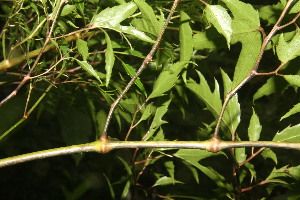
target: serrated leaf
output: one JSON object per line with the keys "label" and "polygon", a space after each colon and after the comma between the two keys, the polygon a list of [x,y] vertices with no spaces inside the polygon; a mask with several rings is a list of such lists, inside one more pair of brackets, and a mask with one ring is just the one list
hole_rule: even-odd
{"label": "serrated leaf", "polygon": [[259,17],[264,20],[268,22],[267,26],[269,26],[273,24],[275,24],[279,17],[283,8],[282,4],[278,3],[274,5],[269,5],[263,6],[260,8],[259,9]]}
{"label": "serrated leaf", "polygon": [[107,8],[99,13],[100,14],[95,15],[91,23],[92,23],[92,27],[97,27],[112,28],[118,25],[124,20],[134,13],[137,9],[137,7],[135,3],[131,2],[129,3],[127,3],[112,7],[113,8]]}
{"label": "serrated leaf", "polygon": [[105,38],[107,45],[107,47],[105,53],[105,60],[106,66],[105,64],[106,76],[106,87],[108,87],[110,80],[115,59],[114,55],[111,41],[109,36],[103,29],[104,35],[105,33]]}
{"label": "serrated leaf", "polygon": [[245,152],[245,148],[235,148],[235,158],[238,163],[241,163],[245,161],[247,157]]}
{"label": "serrated leaf", "polygon": [[255,112],[254,108],[253,107],[253,112],[252,116],[250,120],[250,125],[249,123],[248,131],[249,141],[258,141],[260,137],[260,132],[261,134],[262,127],[260,123],[259,119],[256,113]]}
{"label": "serrated leaf", "polygon": [[[193,80],[188,80],[186,86],[189,89],[201,100],[204,102],[208,109],[213,115],[217,120],[218,118],[222,108],[222,103],[220,97],[219,85],[217,81],[215,79],[215,87],[214,92],[211,92],[210,88],[207,82],[204,77],[201,73],[197,71],[200,79],[200,84],[198,84]],[[228,136],[234,133],[234,126],[237,126],[237,122],[236,120],[235,125],[231,122],[237,119],[231,119],[231,117],[227,112],[226,117],[222,117],[222,122],[221,127],[224,132],[227,133],[229,132]],[[235,107],[234,110],[238,107],[232,106]],[[230,125],[234,125],[233,127]]]}
{"label": "serrated leaf", "polygon": [[297,166],[288,168],[288,172],[292,177],[298,181],[300,180],[300,172],[299,174],[300,169],[300,165]]}
{"label": "serrated leaf", "polygon": [[203,159],[214,156],[223,155],[225,154],[223,152],[219,152],[215,153],[209,152],[205,150],[197,149],[180,149],[174,154],[173,155],[182,159],[187,160],[194,162],[197,162]]}
{"label": "serrated leaf", "polygon": [[186,65],[189,62],[185,61],[181,61],[183,62],[178,62],[173,65],[167,70],[163,70],[160,74],[157,79],[154,83],[153,89],[151,93],[147,99],[149,99],[161,96],[166,92],[170,90],[174,85],[178,79],[178,76],[179,74]]}
{"label": "serrated leaf", "polygon": [[84,61],[86,61],[89,55],[89,51],[88,47],[87,42],[79,38],[76,40],[76,44],[79,54],[83,55],[82,56]]}
{"label": "serrated leaf", "polygon": [[[136,73],[135,69],[130,65],[125,63],[121,60],[120,60],[122,64],[128,75],[132,78]],[[143,84],[142,83],[138,77],[134,82],[143,93],[146,97],[147,95],[147,94]]]}
{"label": "serrated leaf", "polygon": [[232,32],[231,21],[232,21],[230,16],[227,12],[226,9],[221,6],[217,5],[207,5],[204,11],[206,15],[207,20],[217,29],[219,33],[223,35],[226,39],[228,48],[230,48],[230,44]]}
{"label": "serrated leaf", "polygon": [[[230,100],[228,103],[223,117],[226,122],[228,122],[228,124],[230,128],[231,133],[234,133],[238,126],[240,122],[240,113],[241,113],[240,109],[240,105],[238,102],[238,96],[236,93]],[[223,79],[224,91],[224,99],[228,93],[233,89],[232,84],[232,82],[227,74],[221,69],[222,79]]]}
{"label": "serrated leaf", "polygon": [[183,60],[189,61],[193,52],[193,43],[192,30],[189,23],[190,19],[190,18],[184,11],[180,11],[180,19],[181,23],[179,27],[179,31],[180,51],[180,61],[185,61]]}
{"label": "serrated leaf", "polygon": [[141,117],[139,121],[143,121],[147,119],[151,116],[152,112],[152,108],[153,102],[149,103],[151,104],[146,105],[146,108],[145,108]]}
{"label": "serrated leaf", "polygon": [[281,117],[280,122],[283,118],[284,119],[290,116],[299,112],[300,112],[300,103],[299,103],[295,105],[294,106],[291,110],[290,110],[283,116]]}
{"label": "serrated leaf", "polygon": [[[159,178],[152,187],[161,186],[167,185],[174,184],[172,178],[170,177],[164,176],[160,178]],[[175,180],[175,183],[181,183],[182,185],[182,182]]]}
{"label": "serrated leaf", "polygon": [[276,165],[278,161],[277,162],[277,158],[276,154],[270,149],[268,148],[264,150],[263,150],[261,154],[261,156],[265,159],[269,158],[275,162]]}
{"label": "serrated leaf", "polygon": [[208,152],[204,150],[196,149],[180,149],[173,155],[175,156],[182,159],[195,167],[201,171],[210,178],[219,186],[223,186],[227,183],[225,183],[225,178],[213,169],[209,167],[206,167],[200,164],[199,163],[200,160],[205,158],[213,156],[220,155],[220,152],[216,153]]}
{"label": "serrated leaf", "polygon": [[283,167],[278,169],[274,168],[273,169],[269,176],[266,179],[266,180],[271,181],[279,182],[281,181],[277,178],[280,178],[289,177],[290,175],[284,171],[287,169],[287,166],[285,166]]}
{"label": "serrated leaf", "polygon": [[296,125],[291,127],[290,126],[286,128],[282,131],[276,134],[272,141],[283,142],[300,142],[300,133],[299,135],[300,129],[300,124]]}
{"label": "serrated leaf", "polygon": [[[135,36],[135,37],[147,42],[151,43],[155,43],[156,42],[149,37],[143,32],[138,30],[135,28],[131,26],[119,26],[120,30],[120,32],[121,32]],[[119,29],[115,27],[116,31],[117,30]]]}
{"label": "serrated leaf", "polygon": [[290,83],[291,85],[295,86],[300,87],[300,75],[284,75],[284,79]]}
{"label": "serrated leaf", "polygon": [[249,32],[257,30],[260,26],[259,14],[257,10],[255,10],[251,4],[248,4],[238,0],[222,0],[226,5],[232,13],[234,17],[234,20],[232,21],[233,27],[235,34],[245,32]]}
{"label": "serrated leaf", "polygon": [[175,171],[175,167],[173,161],[165,161],[164,164],[165,167],[170,176],[170,177],[172,180],[173,184],[175,184],[175,175],[174,177]]}
{"label": "serrated leaf", "polygon": [[237,62],[235,69],[233,81],[233,87],[237,86],[248,74],[253,67],[255,63],[261,48],[262,40],[261,34],[259,31],[260,23],[258,11],[253,8],[251,4],[247,4],[237,0],[222,0],[230,10],[234,17],[232,21],[232,26],[233,32],[232,43],[241,42],[242,44],[242,49]]}
{"label": "serrated leaf", "polygon": [[150,6],[143,0],[134,0],[134,1],[138,7],[142,14],[142,16],[146,23],[145,26],[147,23],[147,28],[151,34],[156,35],[156,37],[159,33],[161,29],[163,24],[157,20],[156,16],[151,6]]}
{"label": "serrated leaf", "polygon": [[253,100],[256,100],[264,96],[267,96],[276,92],[281,91],[285,88],[287,88],[288,84],[280,77],[275,76],[268,79],[266,83],[261,86],[254,95],[253,98]]}
{"label": "serrated leaf", "polygon": [[93,76],[98,80],[99,80],[100,83],[102,83],[102,82],[98,74],[90,64],[89,64],[85,61],[81,61],[76,59],[76,60],[81,67],[86,71],[87,71],[89,75]]}
{"label": "serrated leaf", "polygon": [[171,101],[171,99],[168,100],[164,102],[163,104],[156,109],[155,115],[148,131],[144,139],[145,141],[152,137],[156,130],[163,124],[167,123],[166,121],[162,120],[162,118],[168,110],[168,107]]}
{"label": "serrated leaf", "polygon": [[280,35],[278,46],[276,48],[277,53],[279,60],[285,63],[295,58],[300,55],[300,33],[298,30],[297,32],[293,39],[288,43],[285,40],[283,34]]}

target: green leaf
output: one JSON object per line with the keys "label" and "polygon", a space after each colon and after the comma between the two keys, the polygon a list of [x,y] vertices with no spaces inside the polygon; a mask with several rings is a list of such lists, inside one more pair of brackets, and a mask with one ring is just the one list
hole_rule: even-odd
{"label": "green leaf", "polygon": [[103,174],[108,184],[109,190],[111,194],[111,198],[114,200],[115,200],[115,193],[113,189],[112,185],[109,179],[106,175],[107,174]]}
{"label": "green leaf", "polygon": [[88,47],[87,42],[79,38],[76,40],[76,44],[79,54],[83,55],[82,56],[84,61],[86,61],[89,55],[89,51]]}
{"label": "green leaf", "polygon": [[274,5],[269,5],[263,6],[260,8],[259,9],[259,17],[264,20],[268,22],[267,26],[269,26],[273,24],[275,24],[279,17],[283,9],[283,8],[282,4],[278,3]]}
{"label": "green leaf", "polygon": [[261,34],[259,31],[260,23],[258,11],[253,8],[252,5],[241,2],[243,1],[233,0],[222,0],[227,6],[233,14],[234,18],[232,22],[233,35],[232,39],[232,43],[241,42],[242,44],[242,49],[238,60],[235,69],[233,81],[233,87],[237,86],[248,74],[253,67],[255,63],[261,48],[262,40]]}
{"label": "green leaf", "polygon": [[127,3],[112,7],[113,8],[107,8],[99,13],[100,14],[95,15],[93,19],[92,20],[92,27],[97,27],[112,28],[120,24],[120,22],[121,22],[133,14],[137,9],[137,7],[135,3],[131,2],[129,3]]}
{"label": "green leaf", "polygon": [[77,6],[73,5],[66,4],[62,9],[61,13],[60,14],[61,16],[65,16],[68,15],[74,11],[76,11],[76,7]]}
{"label": "green leaf", "polygon": [[288,43],[287,44],[282,33],[280,36],[278,45],[276,49],[279,60],[285,63],[295,58],[300,55],[300,33],[298,30],[297,32],[293,39]]}
{"label": "green leaf", "polygon": [[103,29],[104,35],[105,33],[105,38],[107,45],[107,47],[105,53],[105,60],[106,66],[105,64],[106,76],[106,87],[108,87],[110,80],[115,59],[114,55],[111,41],[109,36]]}
{"label": "green leaf", "polygon": [[265,179],[268,181],[272,181],[281,183],[285,183],[287,182],[283,182],[279,180],[279,178],[290,177],[290,176],[287,172],[286,174],[286,170],[289,168],[286,166],[283,167],[278,169],[274,168],[273,169],[269,176]]}
{"label": "green leaf", "polygon": [[121,199],[127,199],[127,198],[129,191],[131,183],[130,180],[128,180],[125,185],[121,196]]}
{"label": "green leaf", "polygon": [[256,60],[260,51],[262,40],[261,34],[258,32],[252,32],[245,34],[241,34],[241,36],[235,36],[235,39],[242,43],[242,49],[239,56],[237,63],[235,67],[233,82],[233,86],[236,86],[247,76],[254,66],[256,62]]}
{"label": "green leaf", "polygon": [[257,30],[260,26],[259,14],[257,10],[255,10],[251,4],[248,4],[238,0],[222,0],[230,10],[232,13],[234,17],[234,19],[232,23],[235,34],[245,32],[249,32]]}
{"label": "green leaf", "polygon": [[154,84],[152,92],[147,99],[149,100],[149,99],[161,96],[166,92],[170,90],[174,85],[178,79],[178,76],[179,74],[186,65],[189,62],[185,61],[181,61],[183,62],[178,62],[173,65],[168,69],[161,72]]}
{"label": "green leaf", "polygon": [[149,129],[144,139],[145,141],[152,137],[156,130],[163,124],[167,123],[166,121],[162,120],[162,118],[166,113],[168,111],[168,107],[171,101],[171,99],[168,100],[161,104],[162,105],[157,108],[156,111],[155,115]]}
{"label": "green leaf", "polygon": [[[240,105],[238,102],[238,96],[236,93],[230,100],[228,103],[223,117],[226,122],[227,122],[230,129],[230,132],[233,133],[235,132],[240,122],[240,113],[241,113],[240,109]],[[226,95],[233,89],[232,86],[232,82],[227,74],[221,69],[221,71],[224,87],[224,98],[226,98]]]}
{"label": "green leaf", "polygon": [[197,162],[203,159],[214,156],[223,155],[225,154],[223,152],[219,152],[215,153],[209,152],[205,150],[197,149],[180,149],[174,154],[173,155],[184,160],[188,160],[192,162]]}
{"label": "green leaf", "polygon": [[193,37],[194,48],[197,50],[209,49],[211,51],[222,48],[226,47],[226,42],[225,38],[221,35],[213,28],[210,28],[205,31],[200,33],[195,34]]}
{"label": "green leaf", "polygon": [[300,87],[300,75],[284,75],[285,80],[289,82],[291,85],[295,86]]}
{"label": "green leaf", "polygon": [[[167,185],[174,184],[174,183],[172,179],[172,178],[166,176],[162,176],[164,177],[159,178],[152,187],[161,186]],[[182,182],[178,181],[175,180],[175,183],[181,183],[182,185]]]}
{"label": "green leaf", "polygon": [[[198,71],[197,70],[200,80],[200,84],[198,84],[193,80],[188,80],[186,86],[189,89],[202,101],[203,101],[208,109],[213,115],[217,120],[218,118],[222,108],[222,103],[220,97],[219,85],[217,81],[215,79],[215,88],[214,92],[211,92],[210,88],[207,82],[202,74]],[[227,136],[228,136],[235,132],[232,128],[232,124],[234,129],[235,125],[236,127],[239,121],[237,117],[239,113],[236,113],[236,114],[232,120],[231,117],[228,113],[222,119],[223,124],[222,122],[221,126],[222,130],[226,133],[228,133]],[[236,111],[238,107],[235,107],[239,105],[234,105],[232,109]],[[238,103],[234,102],[234,104]]]}
{"label": "green leaf", "polygon": [[201,171],[210,178],[219,186],[223,186],[227,183],[225,183],[225,178],[213,169],[209,167],[206,167],[200,164],[199,165],[199,161],[205,158],[213,156],[216,156],[224,153],[219,152],[217,153],[208,152],[204,150],[196,149],[180,149],[173,155],[175,156],[182,159],[195,167]]}
{"label": "green leaf", "polygon": [[[128,75],[132,78],[136,73],[135,69],[130,65],[125,63],[121,60],[120,60],[122,64]],[[140,80],[139,77],[134,81],[134,82],[142,92],[143,92],[146,97],[147,95],[146,91],[144,87],[144,86]]]}
{"label": "green leaf", "polygon": [[151,6],[150,6],[143,0],[134,0],[134,1],[138,7],[142,14],[143,19],[145,20],[146,24],[143,25],[147,25],[147,29],[148,29],[150,33],[157,36],[159,34],[163,24],[157,20],[156,16]]}
{"label": "green leaf", "polygon": [[235,148],[235,157],[237,162],[240,163],[241,163],[245,161],[247,157],[245,152],[245,148]]}
{"label": "green leaf", "polygon": [[221,34],[226,38],[228,48],[230,48],[231,35],[232,35],[231,19],[230,15],[227,13],[226,9],[221,6],[217,5],[207,5],[204,11],[206,15],[207,21],[213,24],[213,25],[218,31]]}
{"label": "green leaf", "polygon": [[250,125],[249,123],[248,131],[249,141],[258,141],[260,137],[260,132],[261,134],[262,127],[260,123],[259,119],[255,112],[254,108],[253,107],[253,112],[252,116],[250,120]]}
{"label": "green leaf", "polygon": [[165,161],[164,164],[165,167],[170,176],[171,180],[172,178],[173,186],[175,183],[175,175],[174,177],[175,171],[175,167],[173,161]]}
{"label": "green leaf", "polygon": [[300,181],[300,172],[299,174],[300,169],[300,165],[297,166],[288,168],[288,172],[292,177],[298,181]]}
{"label": "green leaf", "polygon": [[276,154],[270,149],[268,148],[264,150],[263,150],[261,154],[261,156],[265,159],[269,158],[275,162],[276,165],[278,163]]}
{"label": "green leaf", "polygon": [[254,95],[253,98],[254,101],[264,96],[269,96],[269,95],[279,91],[281,91],[285,88],[287,88],[288,84],[280,77],[275,76],[268,79],[266,83],[261,86]]}
{"label": "green leaf", "polygon": [[192,30],[189,23],[190,19],[190,18],[184,11],[180,11],[180,19],[181,23],[179,27],[179,32],[180,50],[180,61],[185,61],[183,60],[189,61],[193,52],[193,45]]}
{"label": "green leaf", "polygon": [[294,13],[298,13],[300,10],[300,1],[296,2],[289,12],[290,14]]}
{"label": "green leaf", "polygon": [[139,121],[143,121],[147,119],[151,116],[152,112],[152,110],[153,102],[149,103],[151,104],[146,105],[146,108],[141,112],[143,113]]}
{"label": "green leaf", "polygon": [[135,28],[131,26],[116,26],[115,28],[117,31],[119,27],[119,32],[121,32],[135,36],[137,38],[150,43],[155,43],[155,41],[148,36],[143,32],[138,30]]}
{"label": "green leaf", "polygon": [[283,116],[281,117],[280,122],[283,118],[284,119],[290,116],[299,112],[300,112],[300,103],[299,103],[295,105],[294,106],[291,110],[290,110]]}
{"label": "green leaf", "polygon": [[300,133],[299,135],[300,129],[300,124],[296,125],[291,127],[290,126],[286,128],[282,131],[276,134],[272,141],[283,142],[300,142]]}
{"label": "green leaf", "polygon": [[98,74],[91,65],[86,62],[88,61],[82,61],[75,59],[82,68],[86,71],[87,71],[89,75],[93,76],[98,80],[99,80],[100,83],[102,83],[102,82]]}

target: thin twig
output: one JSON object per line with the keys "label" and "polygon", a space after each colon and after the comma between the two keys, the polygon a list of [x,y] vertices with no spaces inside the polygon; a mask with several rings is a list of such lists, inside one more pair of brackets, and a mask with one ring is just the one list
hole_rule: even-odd
{"label": "thin twig", "polygon": [[157,50],[162,39],[162,37],[171,18],[180,0],[175,0],[173,4],[169,14],[165,22],[161,31],[158,36],[156,41],[152,47],[151,51],[149,53],[144,60],[140,67],[137,71],[136,73],[128,83],[124,89],[120,94],[118,97],[111,106],[110,110],[109,111],[105,125],[101,136],[102,138],[106,138],[107,137],[107,133],[108,127],[112,118],[113,113],[115,109],[123,97],[134,83],[134,82],[139,76],[142,72],[147,66],[152,59],[156,51]]}
{"label": "thin twig", "polygon": [[217,123],[214,133],[214,138],[218,138],[218,135],[222,119],[227,106],[229,101],[242,86],[254,77],[256,73],[261,60],[265,49],[267,45],[276,32],[278,31],[280,27],[279,25],[283,18],[287,12],[293,1],[294,0],[289,0],[286,5],[281,14],[279,18],[268,35],[265,37],[261,47],[260,51],[253,68],[252,69],[244,79],[232,90],[227,94],[223,104],[221,112],[219,117]]}

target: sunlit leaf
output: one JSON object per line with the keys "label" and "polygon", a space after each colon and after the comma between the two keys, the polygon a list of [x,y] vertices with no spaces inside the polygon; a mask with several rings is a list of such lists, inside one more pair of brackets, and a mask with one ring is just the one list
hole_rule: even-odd
{"label": "sunlit leaf", "polygon": [[237,0],[222,0],[230,10],[234,17],[232,21],[232,27],[233,31],[232,38],[232,43],[238,42],[242,43],[242,49],[239,56],[235,69],[233,81],[233,87],[237,86],[248,74],[253,67],[255,63],[261,48],[262,40],[261,34],[259,31],[260,23],[258,11],[253,8],[251,4],[247,4]]}
{"label": "sunlit leaf", "polygon": [[76,40],[76,44],[79,54],[83,55],[82,56],[84,61],[86,61],[89,55],[89,51],[88,47],[87,42],[79,38]]}
{"label": "sunlit leaf", "polygon": [[81,67],[86,71],[87,71],[89,75],[93,76],[98,80],[99,80],[100,83],[102,83],[102,82],[98,74],[90,64],[89,64],[85,61],[81,61],[76,59],[76,60]]}
{"label": "sunlit leaf", "polygon": [[134,1],[138,7],[142,14],[142,16],[146,23],[148,28],[147,29],[154,35],[158,35],[162,27],[162,23],[158,21],[154,12],[151,6],[150,6],[143,0],[134,0]]}
{"label": "sunlit leaf", "polygon": [[299,1],[295,3],[289,12],[290,14],[295,13],[296,13],[300,12],[300,1]]}
{"label": "sunlit leaf", "polygon": [[226,38],[228,48],[230,47],[231,35],[232,35],[231,18],[224,7],[217,5],[207,5],[204,11],[206,15],[207,20],[211,23],[213,24],[213,25],[218,31],[221,34]]}
{"label": "sunlit leaf", "polygon": [[121,22],[127,18],[135,12],[137,8],[136,4],[132,2],[128,3],[127,3],[112,7],[113,8],[107,8],[99,13],[100,14],[95,15],[92,21],[92,25],[93,27],[97,27],[112,28],[120,24],[120,22]]}
{"label": "sunlit leaf", "polygon": [[157,79],[154,83],[153,90],[151,94],[149,95],[148,99],[149,99],[161,96],[166,92],[170,90],[174,85],[178,79],[178,76],[179,74],[186,65],[188,63],[185,61],[181,61],[183,62],[178,62],[173,65],[168,69],[161,72]]}
{"label": "sunlit leaf", "polygon": [[180,50],[180,61],[185,61],[183,60],[189,61],[193,52],[193,43],[192,34],[192,30],[189,23],[190,19],[190,18],[184,11],[180,11],[180,19],[181,23],[179,27],[179,32]]}
{"label": "sunlit leaf", "polygon": [[291,85],[295,86],[300,87],[300,75],[284,75],[285,80],[289,82]]}
{"label": "sunlit leaf", "polygon": [[[173,179],[170,177],[164,176],[160,178],[159,178],[152,187],[161,186],[167,185],[174,184]],[[175,183],[182,183],[182,182],[175,180]]]}
{"label": "sunlit leaf", "polygon": [[272,141],[283,142],[300,142],[300,133],[299,135],[300,129],[300,124],[296,125],[291,127],[290,126],[286,128],[282,131],[276,134]]}
{"label": "sunlit leaf", "polygon": [[147,42],[152,43],[156,42],[148,36],[143,32],[138,30],[135,28],[131,26],[116,26],[115,28],[117,31],[119,27],[120,31],[121,32],[135,36],[135,37]]}
{"label": "sunlit leaf", "polygon": [[143,113],[139,121],[142,121],[147,119],[151,116],[152,112],[152,110],[153,102],[147,105],[146,106],[144,110],[141,112]]}
{"label": "sunlit leaf", "polygon": [[105,33],[105,38],[107,45],[107,47],[105,53],[105,60],[106,66],[105,64],[106,76],[106,87],[108,87],[110,80],[115,59],[114,55],[111,41],[109,36],[103,29],[104,35]]}
{"label": "sunlit leaf", "polygon": [[283,34],[280,35],[279,42],[276,48],[277,53],[279,60],[285,63],[295,58],[300,55],[300,32],[298,31],[292,40],[288,43],[285,40]]}
{"label": "sunlit leaf", "polygon": [[251,119],[250,118],[250,123],[248,128],[248,132],[249,140],[252,141],[258,141],[260,137],[260,132],[261,134],[262,127],[260,123],[259,119],[256,113],[255,114],[255,110],[253,108],[253,113]]}
{"label": "sunlit leaf", "polygon": [[294,106],[291,110],[290,110],[283,116],[282,116],[280,120],[284,119],[290,116],[299,112],[300,112],[300,103],[299,103],[295,105]]}
{"label": "sunlit leaf", "polygon": [[[228,103],[223,117],[224,119],[228,124],[228,125],[230,128],[231,133],[234,133],[236,130],[240,122],[240,113],[241,113],[240,109],[240,105],[238,101],[238,94],[235,94],[230,100]],[[228,93],[233,89],[232,84],[232,82],[227,74],[221,69],[222,79],[223,79],[224,91],[224,99]]]}

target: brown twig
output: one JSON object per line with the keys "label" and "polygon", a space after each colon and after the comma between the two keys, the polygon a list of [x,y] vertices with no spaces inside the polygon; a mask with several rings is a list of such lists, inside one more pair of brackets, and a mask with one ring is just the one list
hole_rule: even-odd
{"label": "brown twig", "polygon": [[128,83],[124,89],[120,94],[118,97],[111,106],[109,111],[105,125],[103,131],[101,135],[102,138],[106,138],[107,137],[107,133],[108,127],[112,118],[113,113],[115,109],[123,97],[134,83],[134,82],[139,76],[142,72],[152,60],[153,57],[156,51],[157,50],[162,39],[162,37],[165,31],[167,26],[170,21],[173,14],[180,0],[175,0],[173,4],[169,14],[164,24],[162,29],[157,38],[156,41],[152,47],[151,50],[144,60],[140,67],[137,71],[136,73]]}
{"label": "brown twig", "polygon": [[262,58],[264,51],[267,45],[276,32],[278,31],[280,27],[279,25],[283,18],[286,14],[293,1],[294,0],[289,0],[283,10],[279,18],[268,35],[264,38],[260,51],[253,68],[252,69],[244,79],[232,90],[226,95],[220,114],[218,119],[216,127],[214,133],[214,138],[218,138],[218,135],[222,119],[227,106],[230,100],[240,88],[244,85],[256,75],[258,67]]}

